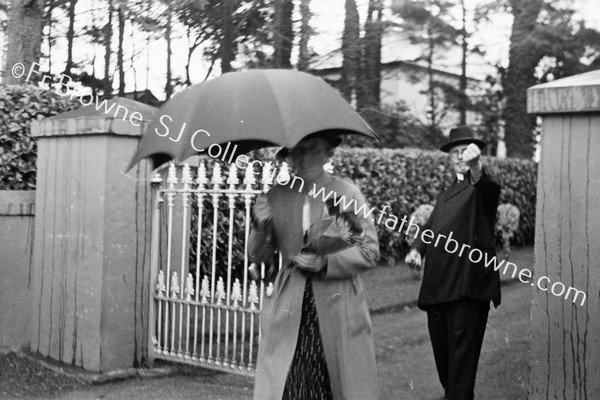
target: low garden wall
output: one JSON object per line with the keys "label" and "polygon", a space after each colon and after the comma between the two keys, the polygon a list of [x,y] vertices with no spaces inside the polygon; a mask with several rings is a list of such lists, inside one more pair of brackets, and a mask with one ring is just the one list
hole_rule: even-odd
{"label": "low garden wall", "polygon": [[35,206],[35,191],[0,191],[0,334],[0,351],[15,350],[29,345],[31,297],[32,247],[33,241]]}

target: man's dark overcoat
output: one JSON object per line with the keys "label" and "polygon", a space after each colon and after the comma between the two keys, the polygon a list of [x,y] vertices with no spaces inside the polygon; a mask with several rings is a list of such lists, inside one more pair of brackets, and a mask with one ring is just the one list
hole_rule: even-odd
{"label": "man's dark overcoat", "polygon": [[[447,303],[464,297],[482,301],[492,301],[496,307],[500,304],[500,287],[499,272],[494,270],[495,244],[494,229],[500,192],[500,186],[484,167],[482,175],[476,185],[471,185],[469,173],[462,182],[455,179],[452,185],[438,196],[435,207],[423,230],[430,229],[436,234],[433,240],[425,237],[431,244],[424,243],[420,234],[413,244],[413,248],[426,255],[423,279],[417,305],[422,309],[438,304]],[[474,248],[481,250],[483,257],[478,261],[480,253],[476,251],[469,253]],[[440,238],[436,247],[435,242],[439,234],[446,236]],[[489,264],[486,268],[486,259]]]}

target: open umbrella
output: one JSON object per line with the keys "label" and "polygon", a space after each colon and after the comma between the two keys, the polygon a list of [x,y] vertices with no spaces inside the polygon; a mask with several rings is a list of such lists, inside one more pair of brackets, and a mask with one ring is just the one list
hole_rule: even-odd
{"label": "open umbrella", "polygon": [[226,73],[218,78],[195,85],[177,94],[160,109],[141,140],[130,166],[147,157],[152,157],[155,167],[171,159],[180,162],[196,154],[207,154],[211,145],[230,143],[237,155],[261,147],[280,145],[291,148],[309,134],[324,131],[331,134],[357,134],[376,138],[374,131],[335,90],[321,79],[306,73],[290,70],[268,70],[254,70]]}

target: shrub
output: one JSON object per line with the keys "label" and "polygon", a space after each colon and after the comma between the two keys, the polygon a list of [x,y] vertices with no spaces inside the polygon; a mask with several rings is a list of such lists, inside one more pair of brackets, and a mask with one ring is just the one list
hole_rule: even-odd
{"label": "shrub", "polygon": [[497,220],[495,229],[498,236],[502,241],[504,251],[507,256],[510,252],[510,240],[518,230],[520,214],[519,210],[513,205],[509,203],[503,203],[498,206],[497,215]]}
{"label": "shrub", "polygon": [[[429,219],[434,208],[434,206],[430,204],[423,204],[418,207],[410,216],[411,220],[422,228],[426,224]],[[408,231],[406,238],[407,241],[410,245],[415,239],[416,227],[413,224]]]}
{"label": "shrub", "polygon": [[0,85],[0,190],[35,190],[36,174],[36,145],[30,134],[30,125],[33,120],[58,114],[76,108],[78,103],[62,98],[53,92],[34,86]]}
{"label": "shrub", "polygon": [[[334,167],[338,174],[348,178],[357,184],[371,205],[380,209],[386,204],[390,206],[389,211],[400,218],[404,215],[410,215],[420,205],[429,203],[433,204],[437,196],[454,177],[445,153],[415,149],[368,149],[342,148],[337,152],[334,162]],[[534,243],[537,164],[532,161],[519,159],[507,159],[501,160],[489,157],[483,157],[483,162],[496,177],[502,187],[500,203],[513,203],[521,212],[518,229],[512,239],[512,243],[519,246]],[[381,252],[384,259],[401,259],[406,249],[406,244],[399,234],[391,231],[382,225],[378,225]]]}
{"label": "shrub", "polygon": [[[376,219],[385,205],[389,206],[388,212],[401,218],[405,215],[409,216],[421,205],[434,203],[437,196],[452,179],[452,170],[448,164],[445,153],[415,149],[377,149],[339,148],[333,161],[335,174],[346,178],[358,185],[372,207],[376,207]],[[512,238],[512,244],[523,245],[534,243],[535,211],[536,164],[532,161],[507,159],[501,160],[485,157],[483,162],[497,178],[502,186],[500,203],[514,203],[521,211],[518,229]],[[390,263],[403,257],[407,249],[407,244],[403,234],[389,230],[382,223],[377,225],[382,261]],[[274,159],[275,150],[265,149],[256,152],[251,157],[266,161]],[[213,159],[208,159],[208,166],[212,165]]]}

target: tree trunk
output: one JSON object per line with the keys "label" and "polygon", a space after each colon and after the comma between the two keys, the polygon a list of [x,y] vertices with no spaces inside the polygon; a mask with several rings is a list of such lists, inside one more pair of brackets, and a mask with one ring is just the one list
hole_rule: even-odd
{"label": "tree trunk", "polygon": [[273,34],[274,38],[274,43],[273,66],[276,68],[291,68],[291,54],[293,43],[293,27],[292,18],[294,5],[293,0],[275,0],[274,4],[275,8],[274,19],[274,30]]}
{"label": "tree trunk", "polygon": [[382,16],[382,0],[370,0],[367,16],[365,23],[365,33],[362,41],[362,50],[359,77],[359,83],[357,86],[357,104],[359,109],[370,108],[374,108],[379,109],[380,103],[381,61],[381,48],[383,31]]}
{"label": "tree trunk", "polygon": [[119,4],[118,15],[118,24],[119,34],[118,41],[119,41],[118,45],[117,64],[119,76],[119,83],[118,96],[124,96],[125,92],[125,83],[124,60],[124,56],[123,43],[124,39],[125,19],[123,7],[127,3],[124,1]]}
{"label": "tree trunk", "polygon": [[73,47],[75,32],[74,28],[75,20],[75,8],[78,0],[71,0],[69,4],[69,8],[68,12],[69,16],[69,27],[67,33],[67,59],[64,74],[69,75],[71,74],[71,70],[73,67]]}
{"label": "tree trunk", "polygon": [[105,51],[104,80],[104,97],[110,97],[112,93],[112,81],[110,77],[110,67],[111,57],[112,49],[111,51],[112,39],[112,24],[113,4],[112,0],[108,0],[108,21],[104,28],[104,32],[105,38],[104,37]]}
{"label": "tree trunk", "polygon": [[299,55],[297,67],[298,71],[304,71],[309,68],[310,60],[310,55],[308,47],[308,43],[311,35],[312,35],[312,30],[310,26],[310,20],[312,15],[310,9],[310,0],[301,0],[300,7],[301,21],[299,45]]}
{"label": "tree trunk", "polygon": [[535,117],[528,115],[526,109],[526,92],[528,88],[536,84],[535,69],[542,56],[531,43],[531,35],[536,26],[536,20],[542,8],[543,0],[511,0],[512,12],[514,17],[511,35],[511,41],[509,53],[509,67],[503,84],[506,96],[506,106],[504,111],[505,129],[505,139],[508,156],[530,158],[533,154]]}
{"label": "tree trunk", "polygon": [[223,11],[223,15],[221,15],[222,33],[220,43],[220,47],[221,69],[222,73],[230,72],[232,70],[231,63],[235,59],[234,44],[235,28],[231,18],[237,7],[236,8],[237,1],[233,0],[229,0],[222,3],[221,6]]}
{"label": "tree trunk", "polygon": [[[9,84],[19,84],[24,82],[32,63],[39,63],[41,54],[41,50],[44,8],[44,0],[13,0],[8,15],[8,22],[6,39],[7,47],[4,70],[4,83]],[[13,66],[18,63],[22,63],[25,69],[25,74],[18,78],[13,74]],[[40,75],[32,74],[29,83],[39,80]]]}
{"label": "tree trunk", "polygon": [[167,62],[166,83],[165,90],[166,100],[169,100],[171,98],[173,90],[172,85],[172,66],[171,62],[172,52],[171,46],[172,20],[172,11],[169,3],[167,3],[167,18],[166,31],[165,36],[167,44]]}
{"label": "tree trunk", "polygon": [[[49,5],[46,14],[44,18],[44,24],[48,26],[47,44],[48,48],[48,75],[52,76],[52,47],[53,49],[52,40],[53,24],[52,18],[52,14],[54,7],[51,5]],[[48,86],[51,87],[52,83],[48,83]]]}
{"label": "tree trunk", "polygon": [[427,71],[428,81],[429,111],[430,129],[432,134],[435,134],[437,127],[436,102],[435,91],[435,87],[433,65],[433,58],[435,51],[435,44],[433,38],[433,34],[430,30],[428,33],[429,40],[427,58]]}
{"label": "tree trunk", "polygon": [[467,121],[467,82],[467,71],[466,73],[467,66],[468,44],[468,39],[466,27],[466,12],[465,1],[461,0],[462,16],[461,45],[462,43],[462,61],[461,66],[462,68],[460,80],[460,96],[459,103],[460,125],[466,125]]}
{"label": "tree trunk", "polygon": [[376,17],[373,34],[372,47],[373,57],[371,62],[372,64],[372,77],[370,81],[371,98],[373,99],[375,105],[379,110],[380,103],[381,81],[381,52],[382,48],[383,26],[382,16],[383,12],[383,0],[376,0],[374,3],[374,8],[376,13]]}
{"label": "tree trunk", "polygon": [[343,59],[341,75],[340,90],[343,97],[350,102],[356,89],[356,83],[360,62],[360,25],[359,16],[355,0],[345,0],[345,16],[344,29],[342,39],[342,49]]}

